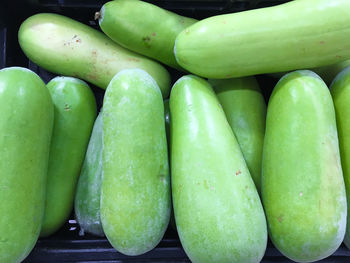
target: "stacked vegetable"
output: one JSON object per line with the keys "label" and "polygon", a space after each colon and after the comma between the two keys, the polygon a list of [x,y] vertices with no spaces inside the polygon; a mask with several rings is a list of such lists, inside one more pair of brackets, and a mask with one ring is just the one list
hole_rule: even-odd
{"label": "stacked vegetable", "polygon": [[[71,19],[57,14],[36,14],[22,23],[18,34],[20,46],[29,59],[45,69],[64,76],[54,78],[46,86],[36,74],[23,68],[8,68],[0,71],[0,98],[2,110],[0,121],[3,136],[0,143],[3,154],[0,164],[0,197],[3,201],[0,205],[0,262],[20,262],[29,254],[39,236],[47,236],[57,231],[68,218],[74,204],[76,217],[83,231],[108,238],[114,248],[127,255],[140,255],[154,248],[162,238],[171,218],[172,204],[176,228],[185,251],[193,262],[259,262],[264,255],[268,234],[274,244],[286,257],[299,262],[317,261],[332,254],[343,241],[350,246],[345,185],[349,187],[349,164],[348,121],[350,94],[350,68],[344,69],[350,61],[350,2],[346,0],[297,0],[278,6],[213,17],[199,21],[175,14],[148,3],[136,0],[119,0],[106,3],[96,15],[103,33]],[[273,91],[267,108],[254,74],[285,72]],[[88,85],[80,78],[106,90],[102,109],[97,118],[96,102]],[[165,67],[152,59],[186,73],[170,88],[170,76]],[[170,90],[170,115],[165,112],[163,100],[168,98]],[[323,80],[309,68],[319,73],[327,82],[338,73],[329,89]]]}

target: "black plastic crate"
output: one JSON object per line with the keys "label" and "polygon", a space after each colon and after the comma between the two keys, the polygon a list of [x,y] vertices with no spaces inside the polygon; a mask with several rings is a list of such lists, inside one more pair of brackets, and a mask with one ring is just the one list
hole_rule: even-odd
{"label": "black plastic crate", "polygon": [[[124,262],[190,262],[183,249],[176,232],[169,227],[162,240],[156,248],[146,254],[134,257],[128,257],[118,252],[111,246],[106,238],[99,238],[87,234],[82,236],[72,213],[71,217],[59,231],[50,237],[40,239],[29,256],[25,259],[24,263],[41,263],[46,262],[55,263],[62,262],[90,263],[97,262],[101,263]],[[36,13],[45,12],[59,13],[67,16],[98,29],[93,17],[106,0],[31,0],[21,1],[21,9],[15,1],[5,0],[0,11],[0,69],[6,66],[19,66],[26,67],[37,73],[46,83],[56,76],[28,60],[18,45],[17,34],[20,24],[28,17]],[[290,0],[157,0],[146,0],[150,2],[155,3],[159,6],[180,14],[200,19],[214,15],[235,12],[285,3]],[[262,263],[285,262],[293,262],[285,257],[269,242]],[[328,263],[341,263],[350,262],[350,251],[343,244],[332,256],[319,262]],[[267,101],[277,80],[260,74],[257,78],[264,96]],[[102,106],[104,90],[90,85],[95,95],[98,107]],[[183,74],[167,67],[172,76],[173,83]]]}
{"label": "black plastic crate", "polygon": [[[115,262],[122,263],[143,262],[147,263],[156,262],[190,262],[183,249],[175,231],[169,227],[163,239],[156,248],[145,254],[134,257],[128,257],[116,251],[105,238],[97,238],[90,235],[79,236],[79,227],[74,220],[70,220],[58,233],[51,237],[39,240],[36,246],[24,263],[41,263],[48,262],[52,263],[77,262],[89,262],[110,263]],[[294,262],[284,257],[269,241],[262,263],[269,263],[276,262],[289,263]],[[350,251],[343,244],[332,256],[318,262],[322,263],[346,263],[350,262]]]}

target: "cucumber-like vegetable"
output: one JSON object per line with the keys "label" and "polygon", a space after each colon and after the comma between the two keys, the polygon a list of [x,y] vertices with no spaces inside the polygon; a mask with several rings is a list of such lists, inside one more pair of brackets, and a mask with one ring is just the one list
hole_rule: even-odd
{"label": "cucumber-like vegetable", "polygon": [[113,78],[106,91],[103,104],[103,174],[101,196],[101,219],[104,232],[114,248],[125,255],[140,255],[154,248],[162,238],[169,222],[170,212],[170,187],[166,136],[165,131],[163,100],[159,88],[151,76],[144,71],[139,69],[122,70]]}
{"label": "cucumber-like vegetable", "polygon": [[310,71],[295,71],[283,77],[276,86],[271,96],[267,110],[266,129],[263,152],[262,181],[262,196],[268,223],[270,238],[279,251],[290,259],[299,262],[307,262],[316,261],[331,255],[339,246],[343,240],[345,232],[347,209],[345,189],[340,160],[337,131],[334,108],[330,93],[325,83],[314,73]]}
{"label": "cucumber-like vegetable", "polygon": [[52,234],[60,228],[68,218],[73,207],[76,185],[89,140],[91,132],[96,115],[96,104],[94,96],[88,85],[81,80],[70,77],[56,77],[47,84],[54,106],[55,117],[51,145],[48,172],[46,201],[45,214],[41,231],[40,236],[44,237]]}
{"label": "cucumber-like vegetable", "polygon": [[173,51],[176,37],[182,31],[189,26],[195,23],[198,20],[178,15],[147,2],[136,0],[118,0],[108,2],[102,6],[101,11],[98,13],[100,26],[103,32],[113,40],[124,47],[157,60],[171,67],[181,70],[181,68],[176,61]]}
{"label": "cucumber-like vegetable", "polygon": [[[321,67],[310,69],[314,72],[320,76],[327,85],[330,85],[334,79],[341,71],[350,66],[350,60],[345,61],[334,64]],[[286,74],[288,73],[286,72],[280,72],[282,73],[278,73],[268,74],[271,76],[276,78],[280,78]]]}
{"label": "cucumber-like vegetable", "polygon": [[348,204],[347,217],[347,225],[346,232],[344,240],[345,245],[350,249],[350,194],[350,118],[349,120],[350,112],[350,66],[336,76],[330,88],[334,103],[336,115],[336,119],[338,131],[341,160],[343,172],[347,195]]}
{"label": "cucumber-like vegetable", "polygon": [[192,262],[221,262],[259,262],[264,254],[267,241],[267,231],[264,213],[259,197],[239,146],[216,96],[210,85],[204,80],[194,76],[183,76],[173,86],[170,98],[171,128],[171,169],[173,201],[177,230],[183,247]]}
{"label": "cucumber-like vegetable", "polygon": [[129,68],[140,68],[145,70],[155,79],[159,86],[164,97],[168,97],[170,86],[170,76],[166,69],[158,63],[124,48],[114,42],[102,33],[86,25],[64,16],[56,14],[44,13],[40,13],[32,16],[25,20],[20,27],[18,34],[19,43],[23,51],[33,62],[50,71],[63,75],[77,77],[90,82],[103,89],[105,89],[115,74],[124,69]]}
{"label": "cucumber-like vegetable", "polygon": [[34,73],[25,68],[13,67],[0,70],[0,131],[1,135],[0,140],[1,157],[0,164],[0,262],[9,263],[21,262],[30,252],[38,239],[44,214],[47,172],[51,137],[53,124],[54,112],[52,101],[43,81]]}
{"label": "cucumber-like vegetable", "polygon": [[350,21],[350,0],[309,0],[307,1],[291,1],[282,5],[211,17],[198,22],[181,32],[176,39],[175,50],[175,55],[179,65],[191,72],[204,77],[215,78],[229,78],[286,71],[297,69],[313,68],[343,61],[350,58],[350,29],[349,25]]}
{"label": "cucumber-like vegetable", "polygon": [[[169,103],[169,99],[165,99],[167,100],[164,100],[164,108],[165,124],[167,141],[168,151],[168,157],[170,157],[170,113]],[[173,206],[171,206],[171,212],[169,225],[175,230],[176,230],[175,218],[174,217]],[[169,159],[169,168],[170,166],[170,158]],[[171,175],[170,178],[171,180]]]}
{"label": "cucumber-like vegetable", "polygon": [[101,193],[102,159],[102,144],[103,146],[102,137],[103,133],[102,122],[102,111],[101,111],[95,121],[94,125],[81,171],[77,187],[75,198],[75,204],[74,209],[76,218],[81,230],[98,236],[104,236],[104,234],[100,218],[100,197]]}
{"label": "cucumber-like vegetable", "polygon": [[241,78],[224,80],[210,80],[210,81],[222,106],[228,121],[236,137],[250,172],[258,191],[260,192],[261,186],[261,171],[262,153],[265,129],[266,109],[266,105],[263,96],[256,80],[254,77]]}

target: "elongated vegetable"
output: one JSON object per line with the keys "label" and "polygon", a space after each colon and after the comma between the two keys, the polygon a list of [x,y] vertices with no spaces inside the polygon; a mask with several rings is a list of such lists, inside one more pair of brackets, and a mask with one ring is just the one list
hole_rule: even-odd
{"label": "elongated vegetable", "polygon": [[31,16],[22,23],[18,33],[19,44],[24,52],[33,62],[50,71],[63,75],[77,77],[90,82],[103,89],[105,89],[115,74],[124,69],[131,68],[139,68],[143,69],[147,72],[155,79],[159,86],[164,97],[168,96],[170,88],[170,77],[166,69],[156,62],[128,50],[115,43],[102,33],[82,23],[61,15],[46,13],[42,13]]}
{"label": "elongated vegetable", "polygon": [[194,19],[178,15],[147,2],[136,0],[118,0],[108,2],[101,7],[99,22],[102,31],[117,43],[124,47],[157,60],[171,67],[181,70],[181,68],[176,61],[173,51],[176,37],[183,30],[198,21]]}
{"label": "elongated vegetable", "polygon": [[306,1],[292,1],[281,5],[236,13],[216,16],[202,20],[181,32],[176,39],[175,52],[176,59],[180,66],[193,73],[204,77],[215,78],[229,78],[254,75],[258,74],[280,72],[292,70],[318,67],[343,61],[350,58],[350,4],[348,0],[310,0]]}
{"label": "elongated vegetable", "polygon": [[49,93],[39,76],[25,68],[13,67],[0,70],[0,135],[0,147],[1,151],[0,168],[0,263],[18,263],[24,260],[33,248],[39,236],[44,213],[48,161],[54,114],[53,104]]}
{"label": "elongated vegetable", "polygon": [[103,133],[102,122],[102,112],[100,112],[95,122],[89,142],[84,162],[82,166],[75,197],[75,204],[74,209],[76,218],[82,231],[90,233],[99,236],[104,236],[104,234],[100,218],[100,202],[102,174],[102,150],[103,146],[102,137]]}
{"label": "elongated vegetable", "polygon": [[349,211],[350,207],[350,145],[350,122],[349,118],[350,110],[350,66],[336,76],[330,88],[334,103],[336,115],[337,124],[339,139],[339,143],[341,156],[341,160],[344,178],[346,189],[348,204],[348,208],[347,225],[346,232],[344,240],[345,245],[350,249],[350,215]]}
{"label": "elongated vegetable", "polygon": [[310,262],[320,260],[332,254],[339,247],[343,240],[346,226],[347,207],[345,189],[340,160],[336,122],[334,108],[330,93],[324,82],[314,73],[310,71],[295,71],[285,76],[279,81],[271,95],[267,111],[266,130],[263,152],[262,197],[267,218],[270,237],[275,246],[287,257],[298,262]]}
{"label": "elongated vegetable", "polygon": [[262,153],[265,129],[266,109],[266,105],[260,89],[257,82],[254,77],[247,77],[243,78],[222,80],[210,80],[211,83],[223,108],[227,119],[237,139],[245,159],[251,175],[258,190],[260,193],[261,187],[261,171]]}
{"label": "elongated vegetable", "polygon": [[264,255],[267,239],[266,223],[263,209],[259,197],[239,146],[216,96],[210,85],[202,79],[191,75],[182,77],[174,84],[170,98],[171,126],[171,166],[172,188],[176,226],[182,245],[192,262],[218,262],[222,263],[229,262],[241,263],[246,262],[259,262]]}
{"label": "elongated vegetable", "polygon": [[142,70],[134,69],[121,71],[113,78],[106,91],[103,104],[103,175],[101,195],[101,220],[105,234],[114,248],[125,255],[140,255],[154,248],[162,238],[169,222],[170,212],[170,187],[167,148],[164,119],[164,107],[162,97],[159,88],[151,76]]}
{"label": "elongated vegetable", "polygon": [[96,115],[96,104],[94,96],[88,85],[83,81],[70,77],[56,77],[46,85],[50,93],[54,104],[55,114],[54,124],[50,152],[48,172],[46,202],[45,213],[40,236],[44,237],[52,234],[60,228],[68,218],[71,212],[74,202],[75,190],[78,178],[83,161],[93,125]]}

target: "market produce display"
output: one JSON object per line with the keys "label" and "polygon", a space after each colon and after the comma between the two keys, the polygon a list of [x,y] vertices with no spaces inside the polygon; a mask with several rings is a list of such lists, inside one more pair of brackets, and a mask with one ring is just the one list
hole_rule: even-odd
{"label": "market produce display", "polygon": [[54,115],[53,104],[49,93],[39,76],[27,69],[18,67],[13,67],[0,70],[0,129],[1,133],[0,142],[1,153],[0,166],[0,261],[5,263],[20,262],[29,254],[38,239],[44,214],[46,185],[50,144]]}
{"label": "market produce display", "polygon": [[350,58],[350,42],[348,36],[350,32],[350,0],[311,0],[303,1],[295,0],[284,4],[271,7],[211,17],[200,21],[182,31],[177,37],[174,52],[179,65],[191,72],[200,76],[212,78],[231,78],[266,73],[270,73],[317,67],[336,63]]}
{"label": "market produce display", "polygon": [[[350,200],[350,145],[350,122],[349,118],[350,110],[350,66],[337,75],[330,87],[331,94],[333,98],[336,115],[337,126],[339,139],[339,144],[341,156],[341,161],[346,189],[347,195],[347,200],[349,204]],[[350,249],[350,217],[348,216],[347,219],[347,225],[346,232],[344,240],[345,245]],[[350,205],[348,207],[348,214],[349,216],[349,211]]]}
{"label": "market produce display", "polygon": [[181,243],[192,262],[259,262],[262,258],[266,249],[267,235],[265,216],[259,196],[249,172],[239,145],[212,88],[209,83],[198,77],[189,75],[181,78],[175,83],[172,89],[170,99],[171,127],[171,170],[173,202],[176,225]]}
{"label": "market produce display", "polygon": [[152,77],[145,71],[138,69],[123,70],[114,77],[107,88],[103,104],[103,176],[101,194],[101,219],[104,232],[113,247],[124,254],[129,255],[140,255],[154,248],[161,240],[169,222],[170,214],[170,185],[167,148],[164,115],[164,107],[160,89]]}
{"label": "market produce display", "polygon": [[293,72],[284,76],[275,87],[269,101],[266,120],[266,131],[263,152],[262,177],[262,198],[268,223],[270,237],[275,246],[287,257],[298,262],[311,262],[320,260],[332,254],[341,244],[345,234],[347,210],[346,196],[340,160],[336,122],[334,108],[331,95],[326,85],[315,73],[306,70]]}
{"label": "market produce display", "polygon": [[179,70],[183,70],[176,61],[173,51],[177,35],[189,26],[195,23],[197,20],[179,15],[143,1],[135,0],[120,0],[116,1],[111,1],[102,6],[101,11],[97,14],[99,17],[99,25],[104,33],[117,43],[126,48],[154,59]]}
{"label": "market produce display", "polygon": [[104,234],[100,218],[100,197],[101,193],[102,171],[103,130],[102,125],[102,111],[101,111],[95,121],[82,167],[77,186],[74,206],[75,216],[80,227],[82,233],[87,232],[97,236],[104,236]]}
{"label": "market produce display", "polygon": [[[350,0],[295,0],[281,5],[227,14],[212,2],[206,1],[201,10],[216,11],[222,15],[191,18],[194,3],[183,1],[187,8],[183,14],[169,3],[152,4],[141,0],[115,0],[96,7],[89,20],[82,23],[81,15],[93,9],[67,11],[62,0],[58,9],[43,8],[42,11],[61,13],[28,13],[18,28],[18,48],[5,40],[14,54],[19,48],[30,59],[29,68],[38,66],[38,75],[23,67],[10,67],[0,70],[0,150],[0,263],[21,263],[29,254],[39,237],[47,237],[59,230],[73,214],[79,225],[79,240],[86,242],[90,235],[116,249],[107,248],[128,260],[141,260],[140,256],[155,248],[168,250],[168,237],[158,246],[170,224],[189,259],[196,263],[214,262],[257,263],[263,259],[269,237],[276,249],[286,257],[297,262],[316,262],[333,254],[343,242],[350,249],[349,188],[350,143],[349,124],[350,106]],[[77,249],[72,241],[65,249]],[[4,35],[0,26],[0,42]],[[147,256],[153,260],[153,250]]]}
{"label": "market produce display", "polygon": [[261,186],[261,170],[262,152],[264,139],[266,112],[266,105],[260,89],[256,80],[254,77],[241,78],[224,80],[211,80],[209,81],[212,85],[221,104],[225,113],[227,119],[232,129],[239,144],[248,167],[257,189],[260,194]]}

